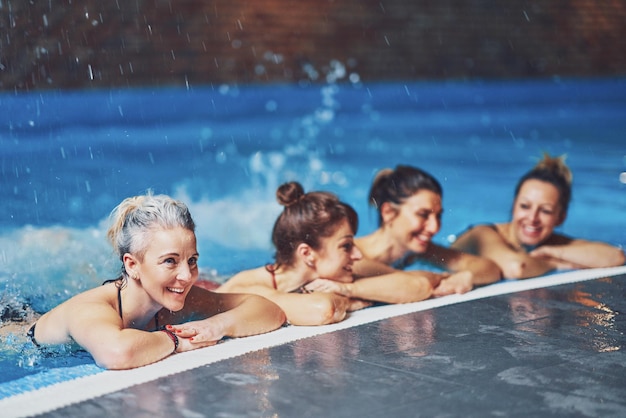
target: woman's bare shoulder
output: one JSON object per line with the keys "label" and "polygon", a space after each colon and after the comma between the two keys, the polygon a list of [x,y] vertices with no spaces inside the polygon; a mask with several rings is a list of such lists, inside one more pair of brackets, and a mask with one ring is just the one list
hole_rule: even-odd
{"label": "woman's bare shoulder", "polygon": [[84,304],[95,304],[112,305],[113,301],[117,302],[117,289],[111,289],[115,285],[106,285],[100,286],[84,291],[73,296],[58,305],[53,309],[70,306],[71,307],[80,306]]}
{"label": "woman's bare shoulder", "polygon": [[574,243],[590,242],[582,239],[574,239],[565,235],[559,234],[554,232],[546,241],[541,244],[544,245],[566,245]]}
{"label": "woman's bare shoulder", "polygon": [[478,224],[471,227],[468,232],[481,233],[499,233],[501,234],[506,227],[506,224],[484,223],[486,224]]}
{"label": "woman's bare shoulder", "polygon": [[506,224],[478,224],[470,227],[458,236],[452,246],[453,247],[457,247],[465,245],[470,245],[473,243],[479,242],[485,239],[493,239],[499,237],[504,237],[506,234]]}
{"label": "woman's bare shoulder", "polygon": [[267,280],[272,276],[264,266],[242,271],[237,273],[230,278],[215,291],[219,292],[236,291],[242,291],[248,287],[255,287],[260,286],[271,287],[271,280]]}

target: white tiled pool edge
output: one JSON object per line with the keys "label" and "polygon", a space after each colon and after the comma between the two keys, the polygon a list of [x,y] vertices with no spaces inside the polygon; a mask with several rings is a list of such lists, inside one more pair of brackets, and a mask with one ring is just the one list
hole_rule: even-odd
{"label": "white tiled pool edge", "polygon": [[379,306],[355,312],[342,322],[326,326],[302,327],[289,326],[263,335],[230,340],[216,346],[175,355],[154,364],[135,369],[122,371],[106,371],[56,384],[33,391],[26,392],[0,400],[0,410],[3,417],[24,417],[43,413],[149,381],[255,351],[305,338],[409,313],[499,295],[619,275],[626,274],[626,266],[609,268],[580,270],[517,281],[506,281],[482,287],[462,295],[454,295],[408,304]]}

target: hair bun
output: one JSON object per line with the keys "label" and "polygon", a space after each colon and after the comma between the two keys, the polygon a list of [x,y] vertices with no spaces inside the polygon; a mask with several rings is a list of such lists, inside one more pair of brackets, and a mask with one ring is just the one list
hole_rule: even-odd
{"label": "hair bun", "polygon": [[391,168],[385,168],[377,172],[373,180],[373,183],[380,183],[391,177],[394,173],[394,170]]}
{"label": "hair bun", "polygon": [[298,202],[305,194],[304,189],[300,183],[296,182],[289,182],[283,184],[277,189],[276,196],[278,203],[286,207],[288,207]]}
{"label": "hair bun", "polygon": [[571,171],[568,167],[565,162],[566,154],[556,157],[551,157],[548,153],[544,153],[542,158],[535,167],[535,170],[544,170],[552,172],[557,175],[561,177],[569,185],[571,185],[573,179],[573,175]]}

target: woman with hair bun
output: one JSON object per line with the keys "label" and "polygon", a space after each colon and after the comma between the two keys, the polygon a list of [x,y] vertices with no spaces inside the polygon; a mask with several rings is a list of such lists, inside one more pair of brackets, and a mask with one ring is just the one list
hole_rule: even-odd
{"label": "woman with hair bun", "polygon": [[285,321],[284,313],[274,303],[255,295],[219,294],[194,286],[198,276],[195,225],[186,205],[167,196],[148,194],[125,199],[111,214],[112,224],[107,234],[122,263],[121,274],[117,279],[107,281],[101,286],[76,295],[44,314],[31,327],[28,334],[35,345],[71,343],[75,342],[89,352],[99,366],[109,369],[129,369],[155,362],[175,353],[213,345],[224,337],[240,337],[263,333],[279,328]]}
{"label": "woman with hair bun", "polygon": [[348,312],[370,306],[373,302],[396,303],[409,302],[426,299],[431,295],[432,289],[427,279],[417,280],[403,273],[374,280],[368,278],[355,280],[353,265],[363,256],[353,242],[358,226],[358,217],[353,208],[342,202],[333,194],[326,192],[306,192],[298,182],[288,182],[277,188],[277,200],[285,208],[273,226],[272,239],[276,251],[274,263],[238,273],[216,290],[220,292],[242,292],[259,294],[273,301],[283,309],[292,325],[320,325],[338,322],[344,319]]}
{"label": "woman with hair bun", "polygon": [[356,264],[355,273],[361,276],[374,276],[391,273],[405,269],[416,262],[421,261],[434,265],[447,271],[442,273],[414,270],[406,271],[419,277],[428,277],[434,289],[433,296],[439,296],[470,291],[475,285],[482,285],[498,281],[501,276],[498,266],[490,260],[432,243],[432,239],[439,230],[441,225],[443,191],[438,181],[430,174],[418,168],[399,164],[395,169],[384,169],[378,172],[374,179],[370,190],[369,203],[378,210],[379,228],[372,233],[357,239],[356,243],[363,253],[363,260]]}
{"label": "woman with hair bun", "polygon": [[459,236],[452,247],[487,257],[499,265],[505,278],[520,279],[539,276],[555,269],[573,269],[618,266],[624,264],[625,260],[623,250],[605,243],[572,238],[553,231],[565,221],[571,197],[572,173],[565,163],[565,156],[553,157],[545,154],[534,168],[521,177],[515,189],[511,221],[503,224],[491,224],[475,226]]}

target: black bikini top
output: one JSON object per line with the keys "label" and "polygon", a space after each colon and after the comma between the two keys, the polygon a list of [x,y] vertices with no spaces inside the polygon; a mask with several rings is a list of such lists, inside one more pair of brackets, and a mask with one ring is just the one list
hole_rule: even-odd
{"label": "black bikini top", "polygon": [[[117,293],[118,307],[119,314],[121,319],[123,320],[123,314],[121,292],[123,286],[120,284],[118,284],[118,280],[121,284],[121,277],[117,279],[110,279],[103,282],[102,285],[104,285],[113,282],[115,283],[118,291]],[[29,329],[27,332],[27,336],[35,346],[40,347],[40,344],[36,340],[34,336],[35,333],[36,321]],[[155,324],[155,328],[159,330],[158,319],[158,311],[154,317]]]}
{"label": "black bikini top", "polygon": [[123,320],[122,300],[121,295],[121,291],[124,286],[123,285],[117,283],[119,282],[121,283],[121,278],[117,278],[119,279],[113,279],[105,280],[101,285],[105,285],[109,283],[115,283],[118,290],[117,296],[118,302],[118,309],[120,317]]}
{"label": "black bikini top", "polygon": [[[115,283],[118,290],[117,298],[118,300],[118,309],[120,317],[123,322],[123,312],[122,305],[121,290],[122,290],[124,286],[122,284],[118,284],[118,281],[121,282],[121,278],[117,278],[119,279],[110,279],[103,282],[103,285],[113,282]],[[155,329],[159,330],[158,317],[158,312],[154,314]]]}

